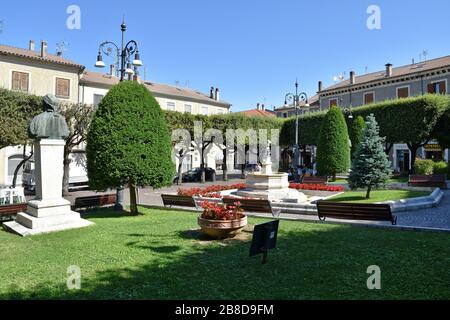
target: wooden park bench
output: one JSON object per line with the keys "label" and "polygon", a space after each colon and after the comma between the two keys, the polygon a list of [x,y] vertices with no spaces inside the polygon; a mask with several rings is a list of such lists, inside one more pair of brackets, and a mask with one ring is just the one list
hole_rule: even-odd
{"label": "wooden park bench", "polygon": [[414,174],[409,176],[409,180],[408,184],[409,186],[428,187],[439,187],[443,189],[447,188],[446,180],[446,176],[445,174],[433,175],[422,175]]}
{"label": "wooden park bench", "polygon": [[161,195],[164,206],[167,207],[177,206],[182,207],[192,207],[197,208],[197,206],[194,198],[190,196],[183,196],[175,195],[163,194]]}
{"label": "wooden park bench", "polygon": [[228,205],[232,205],[238,202],[241,204],[241,208],[246,212],[251,213],[271,213],[275,217],[279,217],[281,210],[273,208],[269,200],[251,199],[226,198],[223,198],[223,202]]}
{"label": "wooden park bench", "polygon": [[116,194],[107,194],[105,195],[99,195],[80,197],[76,198],[75,201],[74,205],[72,207],[73,209],[88,208],[93,208],[114,205],[116,202]]}
{"label": "wooden park bench", "polygon": [[305,184],[310,184],[327,185],[328,183],[328,178],[325,176],[305,176],[304,178],[303,176],[302,183]]}
{"label": "wooden park bench", "polygon": [[27,204],[25,203],[19,203],[21,204],[16,204],[0,205],[0,221],[10,220],[19,213],[21,212],[25,212],[27,208]]}
{"label": "wooden park bench", "polygon": [[317,201],[318,216],[320,221],[324,221],[328,218],[338,219],[355,220],[384,221],[390,221],[393,225],[397,225],[397,217],[392,214],[390,204],[362,204],[350,203],[323,201]]}

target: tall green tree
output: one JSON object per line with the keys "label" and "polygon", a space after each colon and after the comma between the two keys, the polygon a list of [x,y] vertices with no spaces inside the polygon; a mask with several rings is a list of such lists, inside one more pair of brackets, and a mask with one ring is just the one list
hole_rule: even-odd
{"label": "tall green tree", "polygon": [[377,188],[386,184],[391,174],[391,164],[384,150],[385,138],[381,138],[379,135],[379,126],[373,114],[372,114],[367,117],[367,126],[365,130],[363,140],[357,148],[352,165],[352,169],[349,178],[349,185],[352,189],[363,188],[367,188],[366,198],[369,199],[371,190]]}
{"label": "tall green tree", "polygon": [[317,169],[320,175],[332,176],[334,180],[337,173],[347,172],[350,167],[350,151],[348,129],[342,111],[336,107],[332,107],[328,112],[322,122],[317,148]]}
{"label": "tall green tree", "polygon": [[349,135],[351,143],[351,159],[355,158],[354,157],[355,152],[357,148],[363,139],[364,135],[365,126],[366,126],[364,119],[362,116],[358,116],[351,124],[349,128]]}
{"label": "tall green tree", "polygon": [[99,105],[92,122],[87,139],[87,166],[90,186],[97,190],[103,190],[110,187],[117,187],[123,185],[128,185],[130,192],[130,209],[133,214],[138,214],[136,192],[137,186],[149,186],[156,188],[171,185],[175,171],[175,167],[171,157],[171,139],[164,115],[157,101],[144,86],[135,82],[125,81],[113,87]]}

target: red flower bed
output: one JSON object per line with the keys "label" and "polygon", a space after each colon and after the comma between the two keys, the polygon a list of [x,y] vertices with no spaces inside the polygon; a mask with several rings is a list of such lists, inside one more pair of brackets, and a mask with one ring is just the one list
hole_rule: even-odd
{"label": "red flower bed", "polygon": [[203,212],[201,218],[209,220],[221,220],[223,221],[240,219],[244,217],[243,213],[243,209],[241,207],[239,202],[237,202],[233,205],[219,204],[215,203],[211,203],[205,200],[202,204]]}
{"label": "red flower bed", "polygon": [[291,183],[290,186],[291,189],[304,190],[324,191],[335,192],[342,192],[345,190],[343,186],[333,186],[314,184],[303,184]]}
{"label": "red flower bed", "polygon": [[228,190],[241,189],[245,189],[247,186],[244,184],[237,184],[233,185],[219,185],[209,186],[205,188],[201,188],[179,189],[177,194],[181,196],[194,196],[203,197],[218,198],[222,198],[222,197],[219,193],[219,192]]}

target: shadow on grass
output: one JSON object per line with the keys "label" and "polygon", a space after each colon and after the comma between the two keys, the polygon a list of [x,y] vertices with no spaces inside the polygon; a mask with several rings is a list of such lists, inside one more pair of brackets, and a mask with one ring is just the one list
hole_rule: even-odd
{"label": "shadow on grass", "polygon": [[[220,242],[212,242],[203,246],[185,242],[190,239],[197,239],[198,234],[179,230],[172,234],[172,243],[177,240],[180,245],[167,244],[167,239],[155,237],[149,241],[136,241],[142,234],[129,234],[130,243],[124,243],[124,251],[129,246],[149,251],[148,260],[144,265],[134,265],[129,263],[123,267],[113,267],[82,278],[82,290],[70,292],[63,283],[57,287],[45,283],[24,291],[11,287],[6,294],[0,295],[2,299],[201,299],[398,299],[403,298],[425,299],[450,298],[448,264],[449,237],[443,234],[418,233],[315,224],[297,224],[295,229],[284,228],[289,222],[282,222],[277,249],[269,253],[269,263],[261,266],[260,257],[249,258],[250,241],[234,242],[227,246],[219,246]],[[367,267],[376,264],[382,269],[383,290],[368,290],[366,284],[368,276]]]}
{"label": "shadow on grass", "polygon": [[115,210],[112,208],[94,208],[96,209],[92,209],[84,211],[79,211],[80,214],[82,218],[86,219],[97,218],[114,218],[133,217],[139,217],[139,215],[134,215],[132,214],[128,211],[123,210],[119,211]]}

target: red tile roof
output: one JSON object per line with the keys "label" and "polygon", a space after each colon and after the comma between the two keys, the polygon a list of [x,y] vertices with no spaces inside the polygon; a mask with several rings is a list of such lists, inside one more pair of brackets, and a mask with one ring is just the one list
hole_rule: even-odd
{"label": "red tile roof", "polygon": [[[172,97],[181,97],[204,103],[212,104],[217,105],[223,107],[230,108],[231,104],[225,101],[221,100],[218,101],[209,97],[208,95],[204,94],[199,91],[190,88],[176,87],[167,85],[153,82],[145,82],[144,84],[148,89],[151,93],[157,94],[164,95]],[[83,74],[80,80],[81,84],[100,85],[109,87],[119,83],[119,78],[109,75],[90,71],[86,70]]]}
{"label": "red tile roof", "polygon": [[368,83],[385,80],[393,78],[406,76],[414,74],[421,72],[429,71],[441,68],[450,66],[450,56],[446,56],[438,58],[398,67],[392,69],[392,76],[386,76],[386,70],[383,70],[359,76],[356,76],[355,84],[351,85],[349,79],[340,82],[323,89],[321,93],[334,90],[352,86],[356,86]]}
{"label": "red tile roof", "polygon": [[0,55],[7,55],[25,58],[46,62],[50,63],[54,63],[69,66],[76,67],[84,70],[84,66],[81,65],[65,58],[64,57],[50,54],[48,54],[44,57],[41,57],[40,52],[26,49],[19,48],[11,46],[5,45],[0,44]]}
{"label": "red tile roof", "polygon": [[251,117],[276,117],[276,113],[265,110],[251,109],[253,110],[247,110],[239,112],[237,113],[242,114]]}

